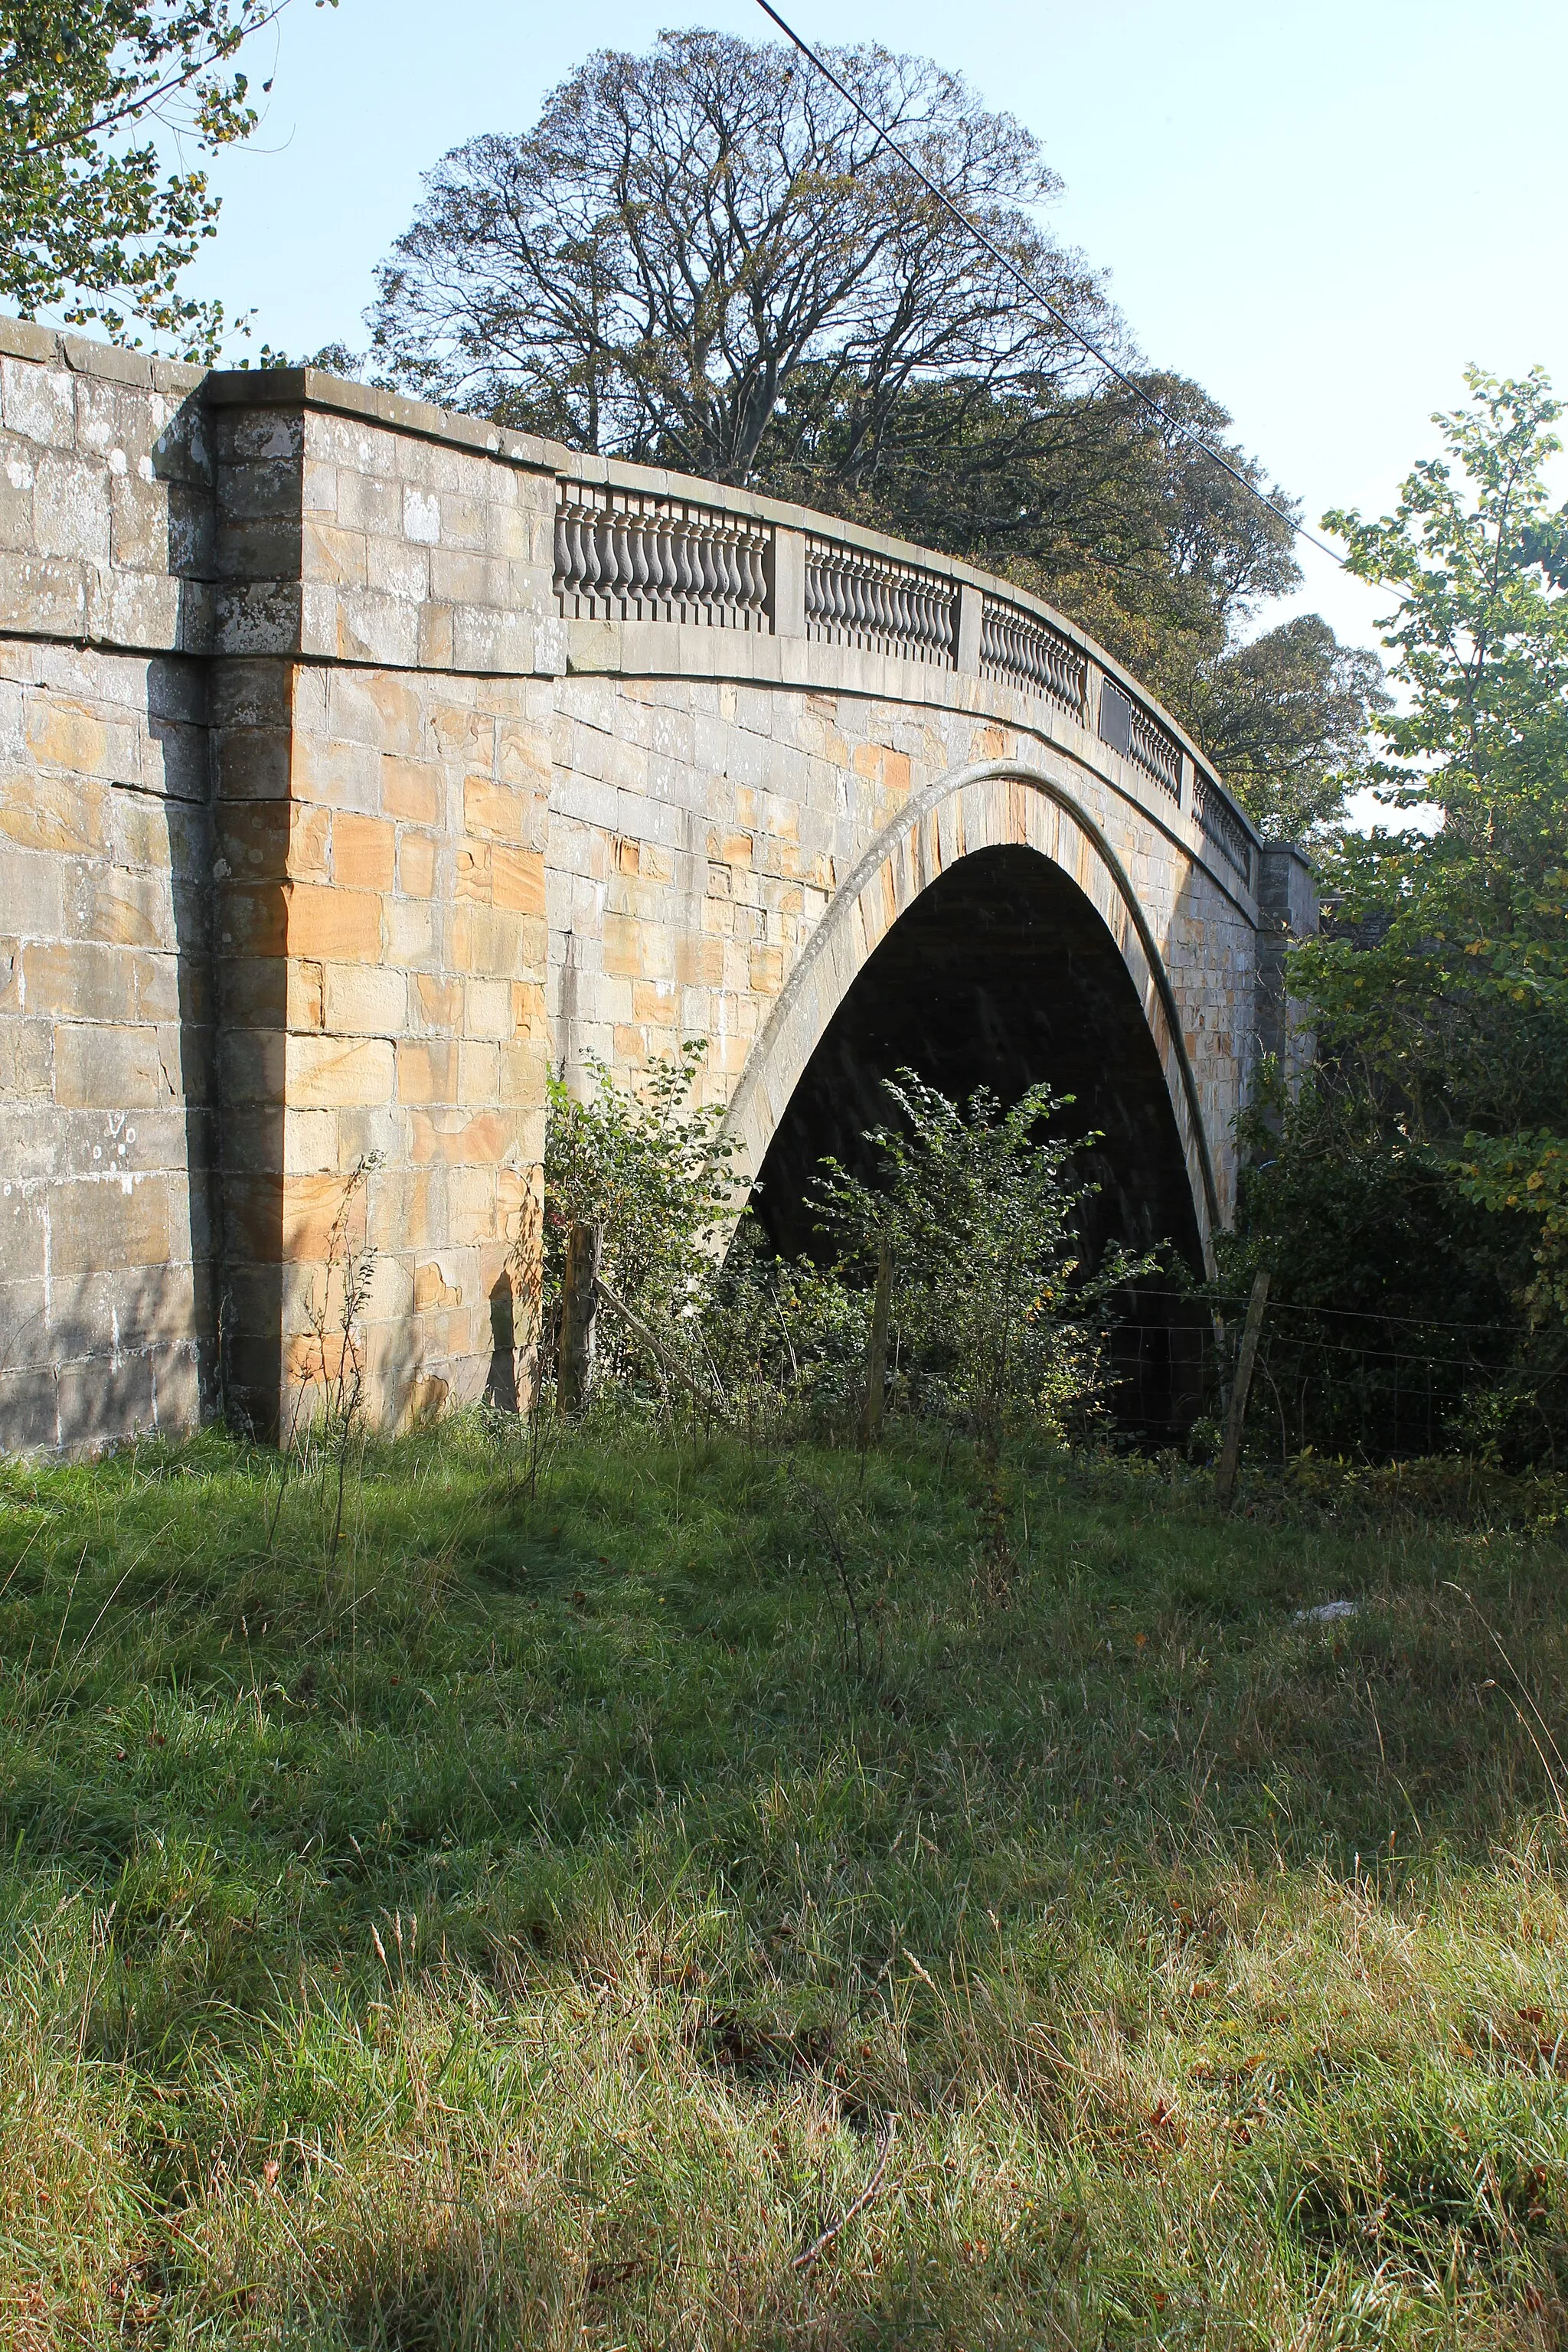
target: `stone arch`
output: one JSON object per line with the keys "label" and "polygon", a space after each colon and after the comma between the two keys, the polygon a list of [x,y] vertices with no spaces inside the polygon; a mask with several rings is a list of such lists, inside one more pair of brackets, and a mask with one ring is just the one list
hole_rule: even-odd
{"label": "stone arch", "polygon": [[1100,827],[1067,786],[1013,761],[967,765],[917,793],[876,839],[838,888],[793,971],[747,1060],[726,1114],[725,1129],[739,1146],[740,1173],[754,1178],[820,1042],[854,984],[895,926],[933,884],[979,851],[1004,849],[1031,850],[1063,875],[1092,908],[1116,948],[1137,996],[1164,1081],[1205,1265],[1212,1265],[1213,1235],[1220,1222],[1219,1196],[1195,1076],[1184,1040],[1180,1007],[1160,948],[1130,876]]}

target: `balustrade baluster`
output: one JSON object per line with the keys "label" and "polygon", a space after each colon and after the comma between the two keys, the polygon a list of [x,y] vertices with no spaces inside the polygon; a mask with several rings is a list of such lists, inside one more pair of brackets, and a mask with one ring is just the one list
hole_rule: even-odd
{"label": "balustrade baluster", "polygon": [[571,594],[574,611],[586,584],[586,564],[584,547],[584,524],[581,513],[574,510],[564,518],[563,535],[565,542],[564,583],[565,592]]}
{"label": "balustrade baluster", "polygon": [[661,517],[653,540],[653,555],[655,566],[656,593],[662,610],[658,616],[667,619],[670,618],[669,604],[675,583],[675,572],[671,525],[668,517]]}

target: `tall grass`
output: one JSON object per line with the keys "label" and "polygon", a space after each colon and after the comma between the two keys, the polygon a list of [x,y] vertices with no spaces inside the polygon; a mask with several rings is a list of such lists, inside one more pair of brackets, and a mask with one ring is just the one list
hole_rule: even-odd
{"label": "tall grass", "polygon": [[[920,2347],[1557,2344],[1568,2339],[1568,1897],[1554,1742],[1563,1736],[1563,1555],[1555,1538],[1288,1502],[1226,1522],[1183,1476],[1038,1456],[1007,1474],[1005,1527],[977,1465],[901,1438],[870,1457],[576,1436],[527,1487],[478,1424],[368,1453],[333,1546],[334,1468],[278,1488],[276,1464],[220,1439],[83,1467],[0,1470],[0,2333],[16,2347]],[[1354,1617],[1303,1622],[1297,1612],[1343,1597]]]}

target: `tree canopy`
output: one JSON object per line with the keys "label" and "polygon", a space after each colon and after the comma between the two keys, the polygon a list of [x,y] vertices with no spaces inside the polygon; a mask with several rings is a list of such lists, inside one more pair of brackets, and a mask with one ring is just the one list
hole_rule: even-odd
{"label": "tree canopy", "polygon": [[[783,47],[692,30],[664,35],[649,55],[596,54],[551,96],[532,130],[469,140],[428,173],[417,214],[380,274],[372,362],[405,387],[593,450],[755,487],[974,561],[1046,595],[1142,675],[1217,758],[1265,829],[1289,833],[1333,816],[1380,679],[1374,657],[1347,654],[1316,619],[1245,645],[1261,605],[1298,584],[1288,499],[1229,435],[1230,417],[1197,383],[1145,368],[1094,270],[1052,237],[1039,215],[1060,185],[1031,132],[933,64],[869,46],[831,53],[844,84],[1049,299],[1036,304],[835,89]],[[1091,360],[1064,318],[1133,376],[1131,387]],[[1193,436],[1224,452],[1239,483]]]}
{"label": "tree canopy", "polygon": [[247,135],[257,122],[247,75],[234,63],[246,39],[279,16],[289,0],[0,0],[0,299],[26,319],[58,307],[68,324],[98,323],[115,337],[138,320],[196,358],[213,358],[225,321],[222,303],[196,301],[180,291],[179,278],[216,225],[219,205],[201,168],[163,170],[157,131],[177,132],[182,145],[207,154]]}
{"label": "tree canopy", "polygon": [[[1054,322],[1020,304],[1016,279],[982,250],[839,94],[780,47],[702,30],[664,34],[647,57],[600,52],[552,95],[531,132],[479,137],[455,150],[428,175],[419,213],[381,275],[375,347],[400,373],[441,398],[479,404],[586,447],[737,482],[752,478],[762,446],[804,369],[816,371],[815,398],[833,405],[853,450],[875,440],[892,405],[911,384],[957,374],[988,387],[1083,375],[1081,349]],[[1020,266],[1042,278],[1061,308],[1109,335],[1115,322],[1094,278],[1039,228],[1032,214],[1059,185],[1023,125],[982,108],[959,77],[871,45],[835,55],[847,86]]]}
{"label": "tree canopy", "polygon": [[1402,701],[1378,711],[1369,777],[1391,812],[1436,807],[1436,829],[1343,833],[1326,866],[1332,928],[1293,958],[1294,989],[1313,1002],[1321,1047],[1317,1076],[1263,1150],[1247,1186],[1243,1218],[1251,1251],[1291,1271],[1292,1297],[1335,1307],[1363,1296],[1393,1316],[1431,1319],[1434,1355],[1452,1360],[1468,1348],[1480,1356],[1459,1433],[1511,1447],[1560,1444],[1568,1423],[1568,509],[1552,506],[1545,479],[1561,408],[1541,372],[1510,383],[1470,371],[1468,404],[1439,418],[1444,454],[1415,465],[1389,516],[1331,513],[1353,570],[1397,599],[1384,630]]}

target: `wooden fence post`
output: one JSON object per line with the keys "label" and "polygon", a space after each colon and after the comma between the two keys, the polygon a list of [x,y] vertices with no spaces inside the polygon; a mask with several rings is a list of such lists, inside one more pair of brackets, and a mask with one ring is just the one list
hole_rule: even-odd
{"label": "wooden fence post", "polygon": [[557,1400],[563,1412],[578,1412],[585,1405],[592,1383],[598,1270],[602,1244],[602,1229],[575,1223],[569,1228],[564,1256],[557,1374]]}
{"label": "wooden fence post", "polygon": [[1258,1273],[1252,1287],[1230,1401],[1221,1459],[1216,1480],[1216,1498],[1223,1507],[1228,1507],[1237,1479],[1247,1406],[1270,1285],[1270,1276],[1267,1270]]}
{"label": "wooden fence post", "polygon": [[884,1238],[879,1252],[866,1365],[866,1390],[861,1416],[859,1437],[862,1447],[869,1446],[879,1439],[884,1412],[887,1349],[890,1317],[892,1258],[890,1243]]}

